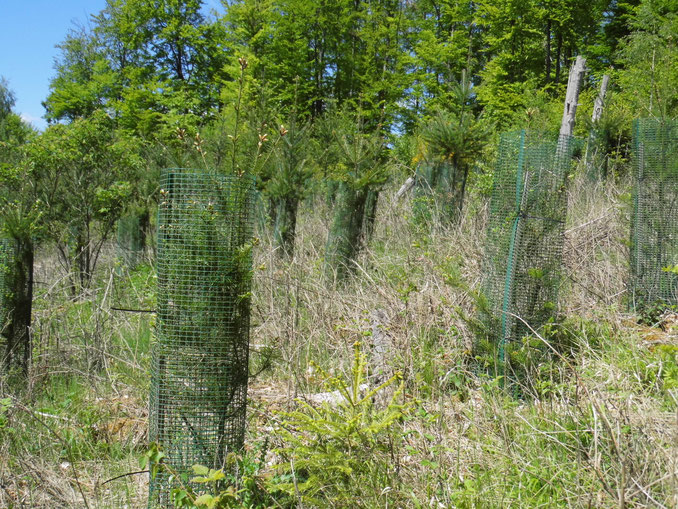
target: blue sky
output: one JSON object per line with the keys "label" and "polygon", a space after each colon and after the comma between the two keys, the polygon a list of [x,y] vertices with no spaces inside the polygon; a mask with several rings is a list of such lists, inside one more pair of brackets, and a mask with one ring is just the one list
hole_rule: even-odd
{"label": "blue sky", "polygon": [[41,103],[48,94],[50,78],[54,75],[53,62],[59,51],[54,46],[62,41],[75,22],[87,26],[91,14],[99,12],[105,5],[105,0],[0,0],[0,75],[7,79],[16,97],[15,111],[27,121],[41,129],[47,124],[41,117],[45,114]]}
{"label": "blue sky", "polygon": [[[41,102],[48,96],[50,78],[54,75],[54,59],[59,53],[55,45],[63,41],[69,30],[74,27],[74,22],[82,26],[88,26],[90,15],[98,13],[105,5],[105,0],[0,0],[0,75],[7,79],[16,97],[15,111],[37,128],[42,129],[47,125],[42,117],[45,112]],[[208,0],[204,2],[206,8],[219,6],[218,0]]]}

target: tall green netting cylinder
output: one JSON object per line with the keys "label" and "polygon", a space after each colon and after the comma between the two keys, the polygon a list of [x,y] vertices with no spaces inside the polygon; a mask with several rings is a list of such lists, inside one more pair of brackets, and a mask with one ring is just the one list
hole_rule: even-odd
{"label": "tall green netting cylinder", "polygon": [[118,255],[123,264],[129,268],[133,268],[140,264],[144,259],[145,243],[145,231],[148,225],[148,213],[133,213],[120,218],[117,223],[117,239]]}
{"label": "tall green netting cylinder", "polygon": [[446,161],[429,162],[419,165],[417,172],[417,185],[415,189],[415,198],[413,204],[413,213],[415,221],[419,224],[432,221],[447,224],[459,218],[462,207],[464,186],[461,181],[461,177],[450,162]]}
{"label": "tall green netting cylinder", "polygon": [[573,141],[568,137],[546,142],[538,133],[522,131],[502,134],[499,146],[485,246],[483,288],[487,306],[481,317],[486,325],[489,341],[497,351],[499,364],[506,363],[506,345],[529,333],[529,326],[537,328],[554,315],[561,276],[564,230],[567,208],[566,182],[572,159]]}
{"label": "tall green netting cylinder", "polygon": [[[239,450],[244,442],[247,386],[254,198],[254,180],[247,176],[226,176],[198,170],[177,169],[164,172],[161,182],[161,194],[158,219],[158,241],[157,260],[158,294],[156,336],[152,352],[149,440],[156,442],[166,455],[166,463],[178,474],[190,472],[192,465],[197,464],[212,468],[223,468],[228,454]],[[167,473],[161,473],[151,482],[150,507],[171,507],[170,493],[173,486]]]}
{"label": "tall green netting cylinder", "polygon": [[327,241],[325,252],[325,276],[328,282],[335,283],[344,281],[354,268],[353,261],[360,250],[365,219],[365,207],[370,190],[368,186],[357,188],[347,182],[341,182],[338,187],[336,197],[334,215]]}
{"label": "tall green netting cylinder", "polygon": [[649,306],[678,304],[678,121],[662,121],[651,119],[636,119],[633,128],[633,152],[634,174],[633,203],[631,234],[631,256],[630,307],[637,310],[643,310]]}
{"label": "tall green netting cylinder", "polygon": [[[9,292],[11,291],[10,271],[13,264],[15,253],[15,243],[9,239],[0,239],[0,339],[4,336],[8,325],[10,300]],[[5,355],[6,345],[0,349],[1,355]]]}

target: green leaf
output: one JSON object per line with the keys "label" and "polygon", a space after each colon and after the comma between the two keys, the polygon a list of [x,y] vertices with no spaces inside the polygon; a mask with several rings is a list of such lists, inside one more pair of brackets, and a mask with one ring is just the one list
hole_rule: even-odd
{"label": "green leaf", "polygon": [[199,476],[207,476],[209,473],[209,468],[202,465],[196,464],[192,466],[192,468],[194,473]]}
{"label": "green leaf", "polygon": [[208,494],[203,494],[197,498],[193,503],[197,506],[204,506],[209,508],[213,508],[218,500],[218,499]]}
{"label": "green leaf", "polygon": [[200,465],[194,465],[193,468],[196,473],[201,473],[202,475],[197,476],[191,479],[191,482],[200,483],[202,484],[212,482],[216,482],[224,479],[226,474],[221,470],[217,470],[209,469]]}

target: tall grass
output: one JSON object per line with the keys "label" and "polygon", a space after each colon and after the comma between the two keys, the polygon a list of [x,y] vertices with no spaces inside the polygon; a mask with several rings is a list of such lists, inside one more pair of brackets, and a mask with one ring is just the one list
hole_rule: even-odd
{"label": "tall grass", "polygon": [[[403,373],[403,401],[410,410],[387,431],[398,436],[398,447],[386,448],[388,435],[375,436],[381,452],[353,463],[337,497],[336,486],[311,490],[319,507],[342,507],[346,500],[359,507],[676,507],[678,503],[678,349],[669,316],[657,327],[641,326],[624,309],[628,229],[628,182],[610,182],[595,188],[578,175],[570,185],[564,276],[558,322],[537,330],[517,346],[531,377],[521,400],[501,389],[500,381],[483,374],[471,352],[479,287],[486,208],[484,196],[472,196],[458,223],[450,228],[434,222],[423,227],[411,220],[411,203],[389,199],[396,189],[384,189],[371,242],[356,258],[356,268],[344,285],[331,289],[324,283],[322,257],[332,213],[322,200],[309,199],[300,205],[295,252],[288,260],[276,257],[271,231],[259,231],[260,245],[255,249],[251,339],[253,371],[273,363],[250,381],[249,426],[243,458],[258,466],[248,474],[270,505],[301,506],[293,484],[319,478],[310,468],[290,474],[286,449],[309,433],[302,425],[288,431],[295,439],[277,431],[284,414],[301,410],[299,398],[317,409],[317,394],[326,393],[326,375],[350,380],[354,342],[361,341],[369,367],[382,357],[391,371]],[[0,506],[65,507],[88,507],[144,507],[148,475],[128,475],[104,484],[107,479],[140,470],[136,462],[145,447],[128,421],[145,425],[150,315],[109,311],[104,297],[109,276],[102,271],[91,294],[73,302],[57,279],[60,270],[44,270],[49,257],[41,253],[36,279],[44,280],[36,306],[35,348],[38,355],[31,372],[32,386],[0,415]],[[153,285],[152,277],[132,277],[134,290],[144,296]],[[100,351],[103,360],[98,367],[89,360]],[[288,491],[276,491],[276,483],[286,483]],[[383,331],[379,345],[374,334]]]}

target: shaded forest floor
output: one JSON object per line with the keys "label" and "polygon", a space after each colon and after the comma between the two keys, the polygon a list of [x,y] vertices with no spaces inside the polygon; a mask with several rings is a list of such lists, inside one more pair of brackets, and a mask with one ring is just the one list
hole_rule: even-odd
{"label": "shaded forest floor", "polygon": [[[472,347],[478,324],[474,318],[480,285],[487,198],[473,195],[458,226],[441,226],[436,212],[413,214],[411,200],[393,201],[393,188],[383,192],[373,237],[358,259],[353,277],[346,286],[333,290],[322,279],[322,257],[331,212],[321,196],[300,211],[295,258],[283,261],[274,253],[268,229],[259,227],[260,242],[255,255],[251,371],[258,374],[250,381],[246,462],[257,489],[267,493],[260,505],[282,506],[367,507],[677,507],[678,499],[678,318],[671,314],[639,317],[626,313],[625,292],[630,199],[627,184],[593,184],[578,176],[571,186],[559,320],[526,341],[516,350],[528,373],[517,390],[501,389],[501,381],[482,368],[490,360],[473,358]],[[155,277],[149,265],[129,271],[116,266],[112,247],[90,292],[75,301],[67,296],[64,272],[48,251],[38,258],[34,329],[34,363],[27,388],[2,406],[0,417],[0,507],[145,507],[149,475],[136,473],[147,446],[149,372],[153,314],[115,311],[111,308],[154,309]],[[322,375],[349,378],[357,340],[371,365],[379,363],[386,375],[401,373],[402,392],[396,393],[399,421],[369,435],[370,453],[355,451],[358,461],[336,478],[330,475],[333,458],[301,428],[287,445],[279,423],[304,400],[317,407],[313,396],[328,391]],[[325,468],[307,477],[320,485],[301,505],[302,492],[285,488],[281,478],[292,444],[306,444],[305,454]],[[375,333],[383,338],[375,348]]]}

